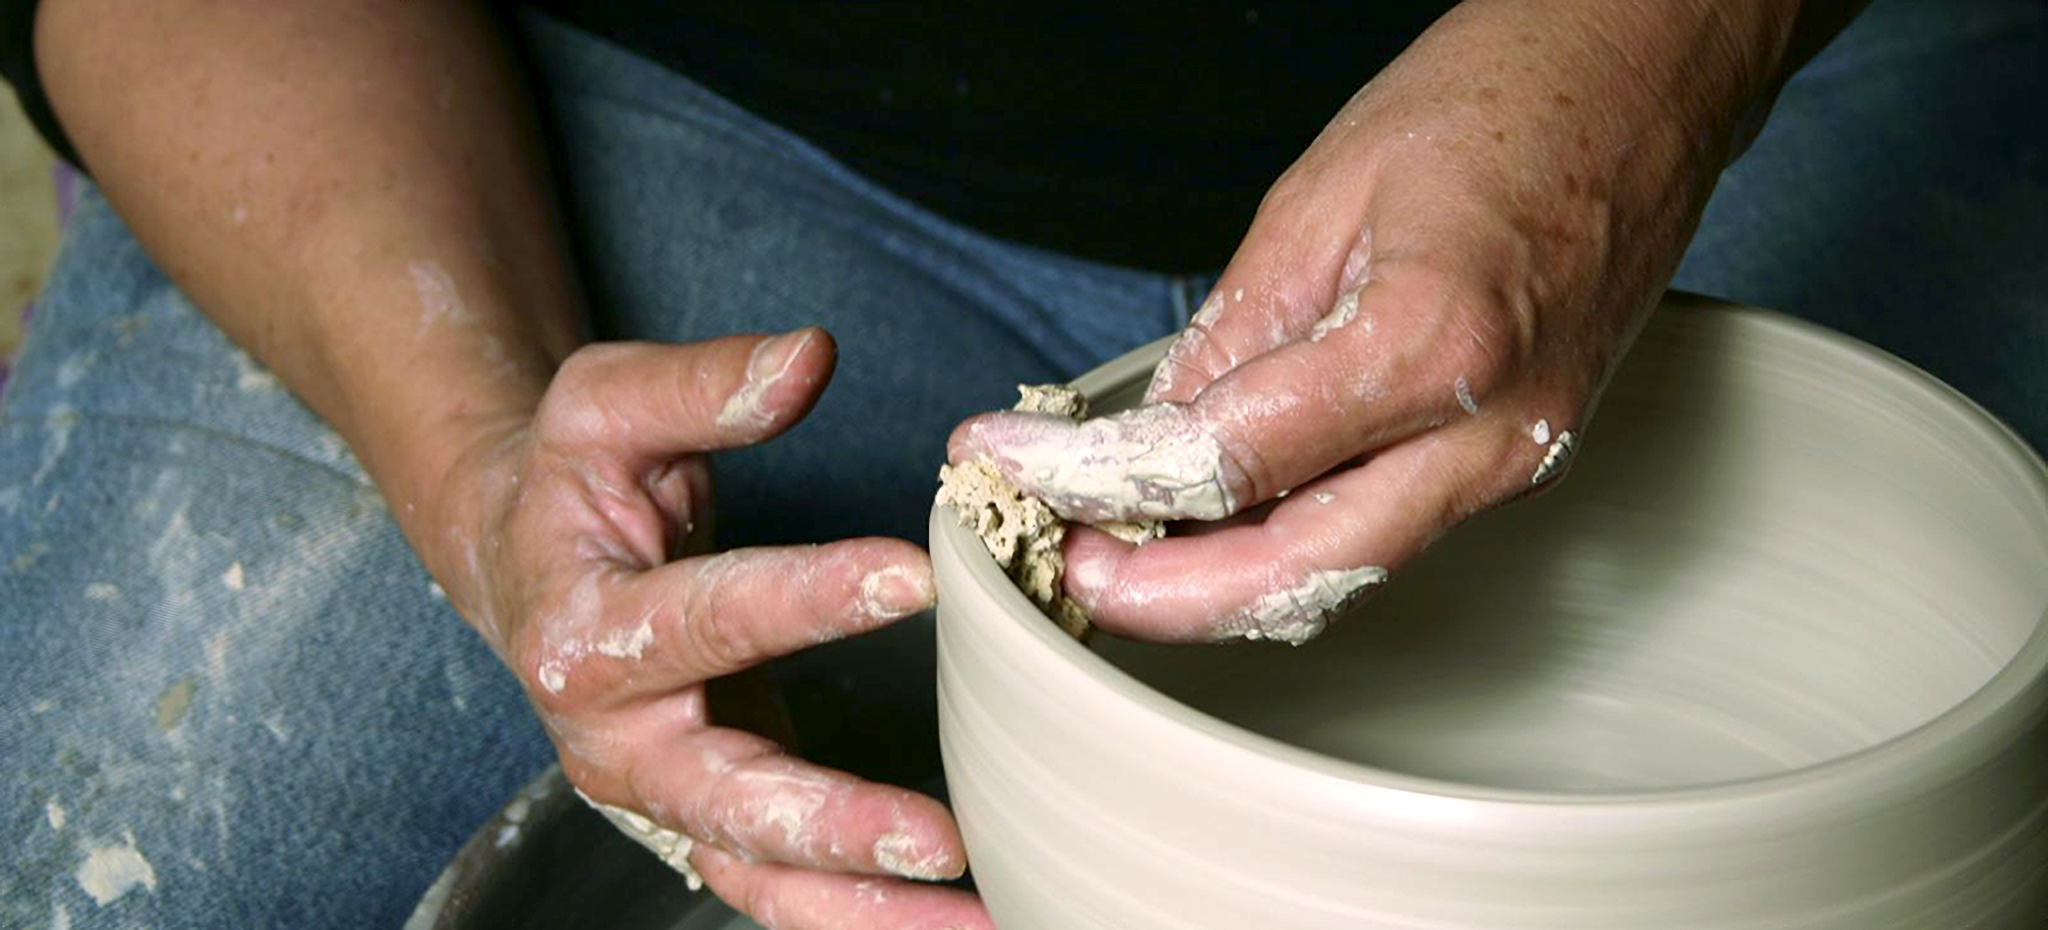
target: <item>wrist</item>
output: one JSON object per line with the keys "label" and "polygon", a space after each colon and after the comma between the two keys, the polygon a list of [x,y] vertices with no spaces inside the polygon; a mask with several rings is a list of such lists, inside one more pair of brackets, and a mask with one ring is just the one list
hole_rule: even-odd
{"label": "wrist", "polygon": [[433,447],[416,458],[406,480],[417,490],[409,503],[394,506],[394,515],[424,564],[461,615],[495,648],[503,647],[503,632],[494,620],[488,569],[508,530],[507,524],[522,483],[532,414],[508,413],[499,416],[473,419],[461,425],[459,440],[452,434],[422,440]]}
{"label": "wrist", "polygon": [[429,571],[464,615],[474,622],[479,616],[481,544],[498,536],[494,523],[516,489],[516,450],[569,343],[547,336],[549,318],[573,318],[573,308],[524,306],[501,297],[505,289],[478,265],[461,265],[453,276],[436,263],[415,262],[358,273],[346,295],[307,314],[313,356],[301,370],[315,386],[313,406],[342,434],[385,499],[393,517]]}

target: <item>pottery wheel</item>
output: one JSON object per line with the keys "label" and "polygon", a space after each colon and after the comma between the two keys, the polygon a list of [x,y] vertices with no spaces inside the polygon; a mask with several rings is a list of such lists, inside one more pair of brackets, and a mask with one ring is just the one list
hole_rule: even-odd
{"label": "pottery wheel", "polygon": [[692,892],[681,877],[631,841],[576,797],[557,766],[551,766],[478,830],[439,877],[406,924],[406,930],[447,930],[578,927],[611,930],[761,930],[758,924],[731,910],[708,892]]}

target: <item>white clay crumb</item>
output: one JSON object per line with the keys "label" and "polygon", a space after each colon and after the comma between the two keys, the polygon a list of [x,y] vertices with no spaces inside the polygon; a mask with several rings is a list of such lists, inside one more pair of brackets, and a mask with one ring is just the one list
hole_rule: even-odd
{"label": "white clay crumb", "polygon": [[1537,485],[1552,480],[1565,469],[1575,454],[1577,443],[1577,435],[1570,430],[1559,432],[1556,438],[1550,445],[1544,457],[1530,477],[1530,485]]}
{"label": "white clay crumb", "polygon": [[576,793],[587,804],[604,816],[626,835],[653,853],[666,865],[683,875],[690,890],[702,890],[704,882],[701,876],[687,860],[694,847],[694,840],[678,832],[659,826],[644,816],[626,809],[596,802],[578,789]]}
{"label": "white clay crumb", "polygon": [[1022,412],[1040,413],[1080,420],[1086,417],[1088,407],[1086,397],[1076,390],[1064,385],[1050,384],[1046,385],[1018,385],[1019,400],[1012,409]]}
{"label": "white clay crumb", "polygon": [[542,663],[538,671],[538,676],[542,684],[550,693],[559,694],[566,685],[566,667],[559,661],[550,660]]}
{"label": "white clay crumb", "polygon": [[1311,498],[1319,504],[1326,505],[1336,501],[1336,495],[1330,492],[1318,491],[1311,493]]}
{"label": "white clay crumb", "polygon": [[237,561],[231,564],[221,577],[221,581],[226,588],[232,591],[242,591],[245,587],[245,571],[241,562]]}
{"label": "white clay crumb", "polygon": [[75,870],[74,881],[99,905],[105,907],[139,887],[151,893],[156,892],[158,881],[153,866],[139,851],[133,833],[124,833],[121,843],[89,846],[85,860]]}
{"label": "white clay crumb", "polygon": [[1551,429],[1547,419],[1539,419],[1532,427],[1530,433],[1532,440],[1539,445],[1547,445],[1551,440]]}

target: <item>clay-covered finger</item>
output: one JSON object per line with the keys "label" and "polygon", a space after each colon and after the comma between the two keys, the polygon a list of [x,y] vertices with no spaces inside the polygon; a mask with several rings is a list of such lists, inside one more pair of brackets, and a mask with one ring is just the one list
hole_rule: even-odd
{"label": "clay-covered finger", "polygon": [[627,777],[636,807],[656,821],[700,841],[741,854],[749,859],[834,871],[933,881],[956,879],[965,869],[965,856],[957,829],[945,808],[933,799],[902,788],[870,782],[799,760],[763,737],[726,728],[686,732],[657,751],[642,751]]}
{"label": "clay-covered finger", "polygon": [[830,335],[814,326],[775,336],[736,336],[686,344],[608,343],[589,345],[568,358],[554,379],[535,422],[543,439],[570,447],[601,449],[625,456],[627,466],[660,461],[688,453],[718,450],[760,442],[790,427],[809,411],[829,379],[837,352]]}
{"label": "clay-covered finger", "polygon": [[690,857],[714,893],[770,930],[995,930],[983,906],[972,894],[954,889],[919,885],[901,881],[811,871],[784,865],[747,862],[712,848],[702,848]]}
{"label": "clay-covered finger", "polygon": [[957,427],[949,444],[949,458],[956,462],[978,457],[990,459],[1019,489],[1043,500],[1064,518],[1094,522],[1139,519],[1220,519],[1236,512],[1248,489],[1242,470],[1227,454],[1214,431],[1183,404],[1156,404],[1082,422],[1036,413],[1004,412],[974,416]]}
{"label": "clay-covered finger", "polygon": [[1428,289],[1378,281],[1364,289],[1360,305],[1342,327],[1267,352],[1214,380],[1190,402],[1153,404],[1079,423],[1042,415],[1008,412],[972,417],[956,429],[948,452],[955,460],[985,456],[1025,492],[1043,499],[1064,517],[1090,522],[1138,519],[1217,520],[1297,486],[1347,460],[1449,421],[1480,414],[1479,404],[1504,370],[1495,339],[1475,338],[1456,313],[1397,313],[1432,297]]}
{"label": "clay-covered finger", "polygon": [[1101,533],[1079,529],[1068,535],[1067,591],[1103,628],[1119,634],[1160,641],[1213,641],[1240,638],[1304,642],[1372,591],[1443,532],[1475,512],[1527,489],[1528,472],[1539,464],[1543,450],[1502,431],[1477,423],[1434,433],[1392,446],[1365,463],[1309,483],[1280,500],[1263,520],[1195,536],[1171,537],[1136,548]]}
{"label": "clay-covered finger", "polygon": [[595,566],[576,582],[561,607],[536,619],[537,641],[527,659],[548,705],[585,706],[592,701],[619,704],[733,673],[779,655],[864,632],[931,607],[935,597],[929,560],[921,549],[900,539],[866,538],[821,545],[742,549],[677,561],[639,574]]}

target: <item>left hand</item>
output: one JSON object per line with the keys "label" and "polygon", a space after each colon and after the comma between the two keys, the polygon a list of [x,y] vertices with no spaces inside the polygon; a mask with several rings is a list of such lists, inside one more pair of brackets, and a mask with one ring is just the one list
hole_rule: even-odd
{"label": "left hand", "polygon": [[1353,98],[1270,192],[1220,282],[1156,371],[1144,407],[1082,424],[1029,414],[989,413],[965,422],[952,436],[950,458],[988,457],[1015,482],[1073,520],[1156,518],[1221,521],[1138,548],[1081,528],[1068,536],[1068,593],[1109,630],[1155,640],[1274,638],[1300,643],[1448,529],[1475,513],[1541,489],[1562,474],[1604,383],[1668,282],[1754,95],[1711,101],[1715,69],[1735,70],[1717,20],[1662,4],[1539,4],[1501,0],[1461,5]]}

